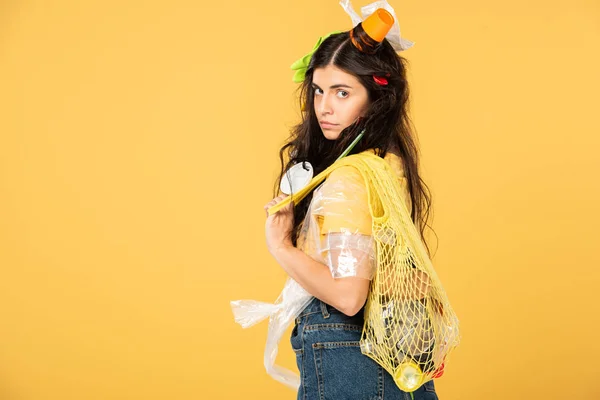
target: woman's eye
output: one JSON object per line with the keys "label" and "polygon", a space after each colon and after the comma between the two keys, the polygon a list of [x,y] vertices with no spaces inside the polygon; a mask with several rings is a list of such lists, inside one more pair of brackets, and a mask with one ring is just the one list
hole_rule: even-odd
{"label": "woman's eye", "polygon": [[315,88],[314,91],[315,89],[315,94],[322,94],[322,90],[319,88]]}
{"label": "woman's eye", "polygon": [[341,90],[337,92],[337,96],[341,98],[345,98],[348,97],[349,93],[347,91]]}

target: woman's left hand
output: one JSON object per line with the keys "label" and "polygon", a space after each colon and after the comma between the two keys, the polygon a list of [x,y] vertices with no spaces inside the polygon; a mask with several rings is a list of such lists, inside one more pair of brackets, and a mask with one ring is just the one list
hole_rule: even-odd
{"label": "woman's left hand", "polygon": [[289,247],[293,247],[291,239],[291,233],[294,224],[293,205],[291,202],[275,213],[271,215],[268,215],[268,209],[284,200],[289,195],[283,194],[272,200],[264,206],[267,217],[265,226],[267,247],[271,253],[282,248]]}

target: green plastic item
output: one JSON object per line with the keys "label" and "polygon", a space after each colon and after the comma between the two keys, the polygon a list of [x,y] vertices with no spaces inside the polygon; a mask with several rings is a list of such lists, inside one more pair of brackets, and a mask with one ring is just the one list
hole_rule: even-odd
{"label": "green plastic item", "polygon": [[324,36],[321,36],[311,51],[293,63],[290,68],[295,71],[293,78],[293,82],[298,83],[304,81],[306,72],[308,68],[311,58],[314,53],[325,39],[334,34],[341,33],[341,31],[334,31]]}

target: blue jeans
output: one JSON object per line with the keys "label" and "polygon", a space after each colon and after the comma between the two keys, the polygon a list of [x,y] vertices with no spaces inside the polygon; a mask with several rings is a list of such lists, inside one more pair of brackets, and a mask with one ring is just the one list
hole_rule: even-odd
{"label": "blue jeans", "polygon": [[298,400],[397,400],[438,400],[433,381],[428,381],[410,395],[397,387],[391,375],[374,361],[361,353],[359,342],[362,333],[364,308],[354,316],[350,317],[314,297],[297,318],[291,337],[291,344],[296,356],[301,382],[298,392]]}

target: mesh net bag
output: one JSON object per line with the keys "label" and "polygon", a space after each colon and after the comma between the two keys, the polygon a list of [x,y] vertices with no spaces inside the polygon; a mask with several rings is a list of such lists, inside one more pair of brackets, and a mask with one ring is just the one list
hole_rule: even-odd
{"label": "mesh net bag", "polygon": [[[460,342],[459,323],[436,273],[407,208],[406,194],[389,163],[369,150],[362,153],[341,158],[313,179],[309,185],[268,211],[274,212],[293,199],[297,203],[339,167],[353,167],[367,197],[368,211],[353,210],[353,214],[370,214],[371,229],[358,229],[370,233],[368,244],[352,243],[355,249],[374,247],[373,251],[365,252],[369,258],[375,258],[375,270],[366,275],[371,281],[364,314],[364,324],[360,341],[361,352],[375,361],[390,373],[399,388],[406,392],[414,391],[427,381],[441,376],[449,355]],[[297,290],[292,290],[294,281],[289,280],[275,305],[257,304],[248,301],[232,302],[233,311],[237,321],[247,328],[267,316],[270,320],[269,335],[265,352],[265,365],[269,373],[276,379],[293,387],[298,388],[298,378],[288,370],[283,372],[274,363],[278,343],[284,330],[299,313],[311,297],[296,283]],[[330,236],[321,250],[337,246],[338,237]],[[334,276],[345,270],[338,264]],[[312,241],[305,241],[303,247],[307,247]],[[358,275],[353,271],[350,275]]]}
{"label": "mesh net bag", "polygon": [[362,353],[374,360],[389,372],[401,390],[412,392],[429,380],[441,376],[448,356],[460,341],[458,320],[452,308],[404,202],[398,200],[402,193],[398,179],[385,161],[374,154],[362,153],[341,159],[333,166],[352,165],[363,175],[368,192],[368,200],[372,218],[372,233],[376,246],[377,267],[371,285],[365,310],[365,321],[360,342]]}

